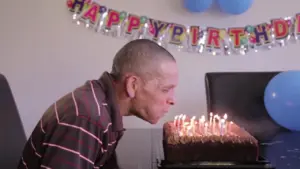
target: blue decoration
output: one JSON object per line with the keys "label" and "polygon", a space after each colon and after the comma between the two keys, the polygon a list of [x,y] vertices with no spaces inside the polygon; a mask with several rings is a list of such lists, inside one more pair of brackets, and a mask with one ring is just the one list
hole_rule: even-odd
{"label": "blue decoration", "polygon": [[284,133],[280,133],[276,136],[270,141],[267,142],[270,142],[266,144],[264,151],[262,151],[263,155],[267,160],[271,162],[272,165],[276,166],[277,169],[283,169],[287,168],[292,169],[299,169],[300,163],[300,144],[299,146],[300,140],[300,132],[282,132]]}
{"label": "blue decoration", "polygon": [[267,86],[265,90],[264,98],[264,102],[266,109],[273,120],[280,125],[290,130],[300,131],[300,120],[299,122],[300,116],[300,71],[288,71],[280,73],[271,79]]}
{"label": "blue decoration", "polygon": [[208,8],[212,6],[213,2],[213,0],[184,0],[184,3],[183,1],[185,8],[187,8],[189,11],[194,12],[203,12],[207,10]]}
{"label": "blue decoration", "polygon": [[252,5],[254,0],[217,0],[220,8],[223,12],[230,14],[238,15],[243,13],[247,11]]}

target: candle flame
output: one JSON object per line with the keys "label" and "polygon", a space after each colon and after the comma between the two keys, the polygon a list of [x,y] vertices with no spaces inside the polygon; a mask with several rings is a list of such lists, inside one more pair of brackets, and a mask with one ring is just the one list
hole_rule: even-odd
{"label": "candle flame", "polygon": [[208,123],[206,121],[205,126],[206,127],[208,127]]}
{"label": "candle flame", "polygon": [[189,122],[186,122],[182,125],[187,126],[189,125]]}
{"label": "candle flame", "polygon": [[179,131],[179,136],[183,136],[183,132],[181,131]]}
{"label": "candle flame", "polygon": [[203,115],[202,114],[201,119],[203,119],[205,122],[205,116]]}
{"label": "candle flame", "polygon": [[178,118],[177,114],[174,118],[176,121]]}
{"label": "candle flame", "polygon": [[225,112],[224,117],[225,121],[227,118],[227,114]]}
{"label": "candle flame", "polygon": [[233,124],[232,120],[231,122],[230,120],[230,124]]}
{"label": "candle flame", "polygon": [[182,120],[183,118],[183,122],[186,118],[186,115],[183,115]]}
{"label": "candle flame", "polygon": [[213,116],[213,113],[211,111],[210,116]]}
{"label": "candle flame", "polygon": [[206,119],[202,118],[200,119],[199,119],[201,123],[204,123],[206,121],[204,120]]}

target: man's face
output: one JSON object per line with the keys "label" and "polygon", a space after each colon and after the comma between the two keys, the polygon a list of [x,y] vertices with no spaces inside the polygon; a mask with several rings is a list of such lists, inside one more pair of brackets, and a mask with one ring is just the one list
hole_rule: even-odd
{"label": "man's face", "polygon": [[175,104],[174,95],[174,90],[177,85],[178,81],[178,71],[176,62],[164,62],[159,65],[158,75],[156,75],[150,80],[144,83],[139,83],[139,87],[135,93],[135,97],[132,100],[132,105],[131,110],[133,114],[146,121],[152,124],[156,124],[160,118],[164,116],[169,110],[170,106]]}

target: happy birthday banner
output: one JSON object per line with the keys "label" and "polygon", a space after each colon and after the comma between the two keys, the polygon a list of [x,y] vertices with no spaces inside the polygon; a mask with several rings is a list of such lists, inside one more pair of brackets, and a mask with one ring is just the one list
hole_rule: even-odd
{"label": "happy birthday banner", "polygon": [[243,27],[222,28],[212,27],[207,27],[196,25],[187,26],[180,24],[162,21],[145,16],[141,16],[126,12],[127,11],[120,11],[108,8],[92,0],[67,0],[68,9],[73,13],[73,21],[79,25],[84,24],[86,28],[91,29],[102,34],[117,37],[125,38],[129,40],[140,39],[150,39],[156,42],[160,45],[166,48],[175,48],[180,51],[199,53],[209,53],[213,55],[223,55],[240,54],[244,55],[252,51],[256,52],[260,50],[269,49],[279,46],[285,46],[289,42],[295,42],[298,40],[300,33],[300,13],[292,17],[275,18],[269,21],[255,25],[250,25]]}

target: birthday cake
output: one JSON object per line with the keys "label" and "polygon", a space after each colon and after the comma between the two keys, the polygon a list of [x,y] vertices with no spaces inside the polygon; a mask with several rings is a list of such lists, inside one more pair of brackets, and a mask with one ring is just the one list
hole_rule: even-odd
{"label": "birthday cake", "polygon": [[227,118],[226,113],[222,119],[218,115],[212,116],[212,113],[209,121],[205,122],[205,117],[203,116],[198,120],[194,117],[188,119],[185,115],[175,116],[175,120],[173,121],[166,122],[163,127],[163,146],[165,161],[172,163],[185,163],[205,161],[208,162],[253,162],[258,160],[258,141],[246,131],[233,122],[227,122]]}

